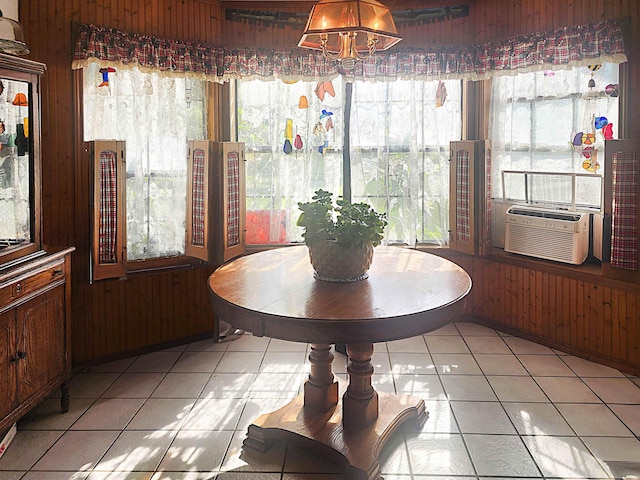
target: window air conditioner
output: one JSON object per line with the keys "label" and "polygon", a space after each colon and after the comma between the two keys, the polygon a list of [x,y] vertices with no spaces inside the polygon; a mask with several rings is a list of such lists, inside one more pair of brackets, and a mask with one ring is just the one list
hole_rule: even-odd
{"label": "window air conditioner", "polygon": [[587,213],[573,212],[546,209],[517,205],[513,205],[506,211],[505,226],[505,251],[540,258],[578,265],[583,263],[588,255],[589,241],[589,217]]}

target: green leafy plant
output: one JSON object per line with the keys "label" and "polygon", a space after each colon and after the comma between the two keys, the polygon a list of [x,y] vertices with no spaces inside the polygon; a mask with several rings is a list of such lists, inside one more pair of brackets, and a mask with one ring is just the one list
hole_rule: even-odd
{"label": "green leafy plant", "polygon": [[365,203],[351,203],[339,198],[334,206],[332,202],[332,193],[318,189],[310,202],[299,202],[298,207],[302,212],[297,221],[297,225],[305,229],[303,236],[307,245],[324,240],[335,240],[340,246],[349,247],[370,243],[374,246],[379,245],[383,238],[384,229],[387,225],[386,214],[376,212],[372,207]]}

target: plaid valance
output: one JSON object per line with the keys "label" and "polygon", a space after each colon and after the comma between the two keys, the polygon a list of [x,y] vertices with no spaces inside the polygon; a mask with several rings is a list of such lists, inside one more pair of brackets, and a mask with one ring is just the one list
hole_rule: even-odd
{"label": "plaid valance", "polygon": [[453,78],[482,79],[494,75],[595,64],[604,62],[621,63],[626,61],[622,29],[616,21],[611,20],[595,24],[562,28],[551,31],[516,37],[501,42],[472,46],[395,49],[377,53],[365,61],[357,63],[353,71],[344,72],[337,62],[326,61],[320,52],[297,48],[277,50],[249,49],[228,49],[201,44],[161,39],[156,37],[125,33],[118,30],[87,25],[81,27],[74,57],[73,68],[81,68],[87,61],[98,61],[107,64],[136,64],[143,68],[153,69],[170,74],[199,75],[211,80],[220,82],[235,78],[250,78],[296,80],[321,80],[343,74],[355,79],[382,79]]}
{"label": "plaid valance", "polygon": [[111,28],[103,28],[90,25],[82,25],[75,48],[73,65],[73,69],[82,68],[88,61],[97,61],[109,66],[136,65],[143,70],[148,69],[168,74],[175,74],[185,76],[197,76],[212,80],[219,81],[220,71],[219,65],[223,58],[223,49],[204,44],[177,41],[150,36],[124,32]]}

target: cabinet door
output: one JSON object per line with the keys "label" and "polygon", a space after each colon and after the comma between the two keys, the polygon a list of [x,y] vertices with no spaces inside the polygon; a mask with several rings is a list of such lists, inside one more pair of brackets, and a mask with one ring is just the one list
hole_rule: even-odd
{"label": "cabinet door", "polygon": [[16,367],[15,320],[14,311],[10,310],[0,315],[0,421],[17,406],[16,385]]}
{"label": "cabinet door", "polygon": [[17,342],[17,348],[23,358],[17,361],[19,382],[18,389],[18,402],[22,403],[49,383],[57,378],[62,379],[65,372],[65,337],[64,284],[44,293],[16,308]]}

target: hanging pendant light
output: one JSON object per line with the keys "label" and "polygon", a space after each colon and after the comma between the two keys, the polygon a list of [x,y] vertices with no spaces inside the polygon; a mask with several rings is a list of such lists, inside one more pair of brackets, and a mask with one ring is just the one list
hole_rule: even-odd
{"label": "hanging pendant light", "polygon": [[25,55],[29,53],[29,50],[25,42],[24,32],[22,26],[17,22],[2,15],[2,11],[0,9],[0,51],[15,55]]}
{"label": "hanging pendant light", "polygon": [[309,49],[320,50],[327,59],[340,61],[345,69],[349,70],[353,68],[356,61],[366,59],[376,51],[386,50],[399,42],[401,38],[397,33],[394,21],[389,9],[376,0],[360,0],[354,1],[332,0],[322,0],[312,8],[306,27],[298,46]]}

